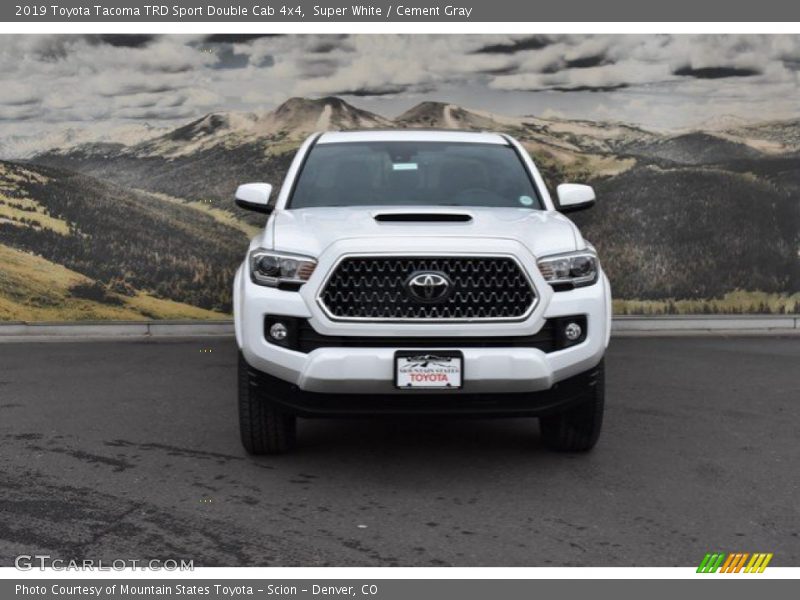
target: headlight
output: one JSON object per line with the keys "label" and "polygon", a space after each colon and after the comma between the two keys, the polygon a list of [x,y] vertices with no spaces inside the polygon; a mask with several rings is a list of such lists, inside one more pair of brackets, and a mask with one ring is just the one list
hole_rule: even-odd
{"label": "headlight", "polygon": [[542,258],[538,262],[539,270],[546,281],[557,290],[592,285],[597,281],[599,270],[599,262],[595,252],[583,251],[562,254]]}
{"label": "headlight", "polygon": [[313,258],[303,256],[257,249],[251,252],[249,256],[250,275],[253,282],[259,285],[277,287],[282,284],[288,284],[301,285],[310,278],[317,264]]}

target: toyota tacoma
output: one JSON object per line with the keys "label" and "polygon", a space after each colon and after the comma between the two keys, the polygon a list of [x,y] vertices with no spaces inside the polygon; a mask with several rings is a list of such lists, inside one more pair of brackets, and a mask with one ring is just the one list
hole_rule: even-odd
{"label": "toyota tacoma", "polygon": [[310,136],[297,151],[274,203],[270,201],[272,187],[265,183],[243,184],[236,191],[237,206],[269,215],[264,230],[254,238],[234,280],[235,335],[239,350],[238,398],[241,438],[245,449],[252,454],[283,453],[294,447],[297,417],[440,415],[484,417],[538,417],[544,445],[560,451],[588,451],[598,440],[604,409],[604,354],[610,338],[611,290],[595,250],[565,213],[588,208],[596,201],[591,186],[561,183],[554,201],[530,156],[518,141],[504,134],[422,130],[321,132]]}

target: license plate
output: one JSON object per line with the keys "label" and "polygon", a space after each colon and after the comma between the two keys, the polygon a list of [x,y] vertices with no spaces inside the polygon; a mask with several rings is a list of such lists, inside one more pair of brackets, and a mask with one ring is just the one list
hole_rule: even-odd
{"label": "license plate", "polygon": [[463,356],[460,352],[448,351],[403,351],[395,354],[395,382],[397,387],[401,389],[457,389],[462,388]]}

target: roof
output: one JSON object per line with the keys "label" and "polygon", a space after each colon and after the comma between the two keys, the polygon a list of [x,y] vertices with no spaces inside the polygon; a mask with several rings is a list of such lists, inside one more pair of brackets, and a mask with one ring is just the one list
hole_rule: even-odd
{"label": "roof", "polygon": [[448,130],[404,129],[390,129],[386,130],[340,131],[322,133],[316,144],[357,142],[386,141],[438,142],[500,144],[507,145],[508,141],[498,133]]}

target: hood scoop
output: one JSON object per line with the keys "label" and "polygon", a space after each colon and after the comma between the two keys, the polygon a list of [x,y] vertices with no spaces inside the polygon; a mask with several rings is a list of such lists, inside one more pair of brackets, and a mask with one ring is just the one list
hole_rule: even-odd
{"label": "hood scoop", "polygon": [[380,213],[373,215],[376,222],[401,223],[412,223],[416,222],[423,223],[450,222],[468,222],[472,221],[472,216],[467,213],[448,213],[426,212],[394,212],[390,213]]}

